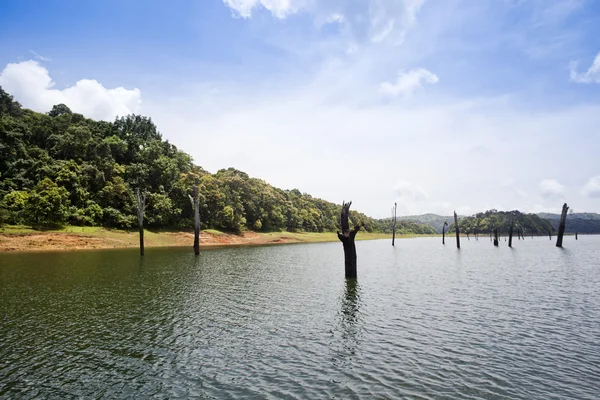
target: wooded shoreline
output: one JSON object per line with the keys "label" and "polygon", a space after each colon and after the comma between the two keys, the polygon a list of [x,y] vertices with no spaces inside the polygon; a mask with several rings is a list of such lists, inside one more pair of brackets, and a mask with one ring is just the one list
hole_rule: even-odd
{"label": "wooded shoreline", "polygon": [[[58,230],[41,231],[23,227],[14,227],[8,226],[0,229],[0,252],[61,251],[96,249],[135,248],[139,247],[139,235],[137,231],[115,230],[97,227],[68,227]],[[200,247],[234,246],[297,243],[338,242],[336,232],[315,233],[311,232],[258,232],[248,231],[238,234],[223,232],[215,230],[202,230],[200,236]],[[147,248],[160,247],[192,247],[194,242],[194,231],[159,231],[145,230],[145,244]],[[364,232],[358,240],[370,240],[391,238],[391,234]],[[399,237],[414,237],[414,235],[403,235]]]}

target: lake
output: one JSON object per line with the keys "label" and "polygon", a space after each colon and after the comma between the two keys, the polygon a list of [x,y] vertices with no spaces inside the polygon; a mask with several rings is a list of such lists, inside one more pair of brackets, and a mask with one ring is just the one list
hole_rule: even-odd
{"label": "lake", "polygon": [[598,399],[600,392],[600,236],[566,237],[563,250],[545,237],[515,241],[511,250],[503,239],[496,249],[487,238],[463,240],[460,252],[451,236],[442,247],[440,238],[397,239],[395,249],[388,240],[357,242],[358,281],[345,281],[342,243],[329,243],[205,249],[196,258],[190,249],[147,249],[143,260],[135,249],[73,252],[0,254],[0,398],[231,398],[314,399],[323,398],[506,399]]}

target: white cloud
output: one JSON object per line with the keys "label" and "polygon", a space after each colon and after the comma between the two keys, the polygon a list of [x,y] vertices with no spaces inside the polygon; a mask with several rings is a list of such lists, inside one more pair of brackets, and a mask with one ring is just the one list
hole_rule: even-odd
{"label": "white cloud", "polygon": [[403,0],[395,1],[373,0],[362,0],[358,2],[345,0],[223,0],[224,4],[232,10],[234,16],[245,18],[251,18],[254,10],[262,8],[270,12],[275,18],[283,19],[300,12],[305,12],[313,16],[319,27],[326,23],[337,22],[343,27],[342,31],[349,35],[354,40],[361,41],[370,41],[377,43],[390,40],[395,44],[401,43],[407,30],[415,23],[417,14],[426,0]]}
{"label": "white cloud", "polygon": [[55,84],[49,75],[49,71],[36,61],[31,60],[18,63],[8,64],[0,74],[0,85],[9,93],[13,95],[23,106],[39,112],[45,112],[50,111],[53,105],[64,103],[73,111],[82,114],[87,117],[104,120],[112,120],[118,115],[125,115],[138,112],[141,104],[141,94],[138,88],[129,90],[122,87],[111,89],[106,88],[96,80],[83,79],[78,81],[75,85],[61,90],[54,88]]}
{"label": "white cloud", "polygon": [[581,83],[600,83],[600,53],[598,53],[589,69],[585,72],[579,73],[577,71],[577,63],[572,63],[570,70],[570,80],[574,82]]}
{"label": "white cloud", "polygon": [[282,19],[301,10],[306,2],[301,0],[223,0],[226,5],[234,12],[234,15],[238,15],[244,18],[251,18],[253,9],[262,7],[270,12],[277,18]]}
{"label": "white cloud", "polygon": [[47,61],[52,61],[51,58],[47,57],[45,57],[32,50],[30,50],[30,53],[34,55],[36,59],[41,60],[39,61],[44,61],[49,62]]}
{"label": "white cloud", "polygon": [[586,196],[592,198],[600,198],[600,175],[590,178],[589,180],[583,188],[582,193]]}
{"label": "white cloud", "polygon": [[561,197],[564,193],[564,186],[555,179],[543,179],[539,184],[540,191],[543,196],[549,198]]}
{"label": "white cloud", "polygon": [[439,80],[435,74],[425,69],[421,68],[419,69],[414,69],[406,72],[402,71],[399,73],[395,82],[381,82],[380,89],[382,93],[393,96],[410,96],[414,91],[423,86],[423,83],[436,84]]}
{"label": "white cloud", "polygon": [[[403,182],[398,188],[403,199],[397,203],[402,213],[418,214],[428,212],[448,213],[469,204],[471,212],[484,210],[492,206],[531,211],[536,204],[545,204],[553,199],[534,194],[541,179],[550,175],[555,182],[570,183],[597,174],[594,150],[600,146],[600,139],[587,134],[600,124],[600,105],[575,105],[550,111],[531,112],[503,97],[468,99],[436,97],[428,92],[422,103],[415,97],[401,104],[394,102],[384,103],[369,98],[368,83],[342,75],[340,85],[328,85],[329,80],[320,78],[295,82],[297,87],[286,86],[277,91],[258,83],[247,87],[238,85],[215,92],[208,90],[208,86],[190,86],[176,95],[144,100],[144,109],[153,119],[168,140],[191,154],[198,164],[211,171],[233,166],[283,189],[295,188],[330,201],[353,200],[357,210],[376,217],[387,217],[391,206],[399,196],[394,187],[400,176]],[[578,193],[569,193],[569,200],[585,211],[600,211],[596,203]],[[530,191],[528,198],[518,198],[512,190],[501,186],[517,176],[519,189]],[[290,151],[303,162],[290,163]],[[558,163],[548,161],[559,155],[564,162]],[[565,134],[571,138],[568,146],[563,145]],[[543,207],[556,208],[550,203]]]}
{"label": "white cloud", "polygon": [[416,202],[425,200],[429,197],[422,187],[407,181],[401,180],[396,182],[393,189],[397,197],[397,201],[403,201]]}

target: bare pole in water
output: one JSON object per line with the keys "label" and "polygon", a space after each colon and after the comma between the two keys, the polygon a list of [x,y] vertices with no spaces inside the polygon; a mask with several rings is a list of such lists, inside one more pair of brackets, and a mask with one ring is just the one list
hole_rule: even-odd
{"label": "bare pole in water", "polygon": [[458,223],[457,215],[455,211],[454,212],[455,230],[456,236],[457,248],[460,249],[460,235]]}
{"label": "bare pole in water", "polygon": [[139,227],[139,235],[140,251],[140,255],[143,256],[144,254],[144,240],[143,221],[145,208],[146,204],[145,205],[146,199],[146,192],[141,193],[139,188],[136,188],[136,205]]}
{"label": "bare pole in water", "polygon": [[498,246],[499,245],[498,236],[498,230],[496,227],[493,231],[494,237],[493,242],[494,246]]}
{"label": "bare pole in water", "polygon": [[449,225],[448,224],[447,221],[445,221],[442,228],[442,244],[445,245],[445,227]]}
{"label": "bare pole in water", "polygon": [[392,229],[393,233],[392,242],[392,246],[395,246],[395,236],[396,222],[397,218],[396,216],[397,204],[395,201],[394,205],[392,219],[393,224]]}
{"label": "bare pole in water", "polygon": [[513,228],[514,218],[514,211],[511,216],[509,230],[509,234],[508,247],[510,247],[512,248]]}
{"label": "bare pole in water", "polygon": [[195,255],[199,255],[200,241],[200,223],[199,208],[198,189],[196,184],[193,189],[193,196],[188,195],[194,212],[194,251]]}

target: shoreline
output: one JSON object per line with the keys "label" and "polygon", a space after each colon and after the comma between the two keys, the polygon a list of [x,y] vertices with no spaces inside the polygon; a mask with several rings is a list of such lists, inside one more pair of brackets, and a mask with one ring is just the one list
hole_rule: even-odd
{"label": "shoreline", "polygon": [[[139,235],[137,231],[126,231],[109,229],[98,227],[80,227],[70,226],[57,230],[40,231],[25,227],[6,226],[0,229],[0,253],[91,250],[135,248],[139,248]],[[259,232],[247,231],[240,234],[228,233],[209,229],[200,231],[200,245],[212,248],[224,246],[244,246],[301,243],[335,242],[339,240],[335,232],[316,233],[312,232]],[[193,247],[193,232],[181,231],[156,231],[144,230],[145,248],[172,247]],[[362,231],[357,235],[356,240],[391,239],[391,235],[380,233],[369,233]],[[413,235],[396,235],[397,238],[415,237]]]}

